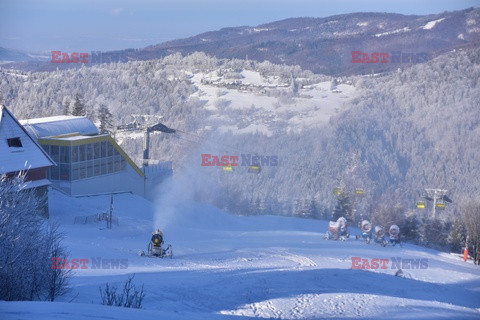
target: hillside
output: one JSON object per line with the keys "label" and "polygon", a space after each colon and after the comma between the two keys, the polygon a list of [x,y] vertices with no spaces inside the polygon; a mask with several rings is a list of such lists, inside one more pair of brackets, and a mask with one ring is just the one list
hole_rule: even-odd
{"label": "hillside", "polygon": [[363,64],[352,64],[351,51],[359,50],[370,54],[374,52],[386,52],[391,54],[396,51],[408,53],[428,53],[429,60],[446,50],[480,40],[480,30],[479,26],[480,8],[425,16],[409,16],[385,13],[356,13],[320,18],[294,18],[252,27],[225,28],[221,30],[205,33],[186,39],[173,41],[145,48],[137,52],[134,56],[143,58],[156,57],[175,52],[189,53],[200,51],[222,58],[246,58],[259,61],[267,60],[273,63],[295,65],[321,74],[353,74],[376,73],[399,68],[397,63]]}
{"label": "hillside", "polygon": [[[159,317],[171,319],[245,319],[258,318],[302,319],[362,317],[372,319],[403,319],[410,316],[419,319],[438,319],[439,315],[450,318],[475,319],[479,317],[480,308],[479,297],[480,270],[470,262],[463,262],[458,255],[447,254],[406,244],[402,247],[382,246],[352,239],[338,242],[322,239],[327,227],[326,222],[273,216],[253,217],[232,216],[211,207],[193,202],[190,196],[177,184],[173,191],[160,193],[155,205],[141,198],[130,195],[116,195],[114,201],[114,214],[120,221],[112,230],[104,229],[104,223],[92,224],[73,224],[74,216],[95,214],[109,208],[109,196],[71,198],[54,191],[50,197],[51,220],[59,222],[66,237],[64,243],[69,249],[71,259],[128,259],[127,269],[95,269],[90,262],[87,269],[77,269],[71,283],[72,292],[54,302],[0,302],[1,319],[84,319],[89,316],[98,319],[150,319]],[[99,287],[107,284],[121,286],[129,274],[135,274],[134,283],[144,287],[146,293],[142,310],[100,306]],[[386,269],[352,270],[352,257],[387,259],[426,259],[427,269],[403,267],[405,277],[395,277],[397,267],[389,262]],[[163,228],[166,242],[173,245],[174,259],[138,257],[139,250],[144,250],[154,227]],[[357,234],[358,230],[353,228],[350,233]]]}
{"label": "hillside", "polygon": [[[178,52],[187,55],[196,52],[202,52],[218,58],[236,59],[248,59],[260,62],[267,61],[277,64],[297,65],[317,73],[333,75],[371,74],[394,70],[401,66],[424,62],[455,48],[467,47],[480,40],[480,8],[471,8],[466,10],[421,16],[395,14],[391,13],[353,13],[321,18],[294,18],[253,26],[231,27],[204,33],[188,38],[157,44],[144,48],[92,53],[90,64],[158,59]],[[80,67],[75,64],[55,64],[35,61],[9,64],[6,66],[22,70],[51,71],[59,69]],[[375,52],[390,54],[389,63],[352,63],[352,51],[359,51],[371,54]],[[401,63],[391,62],[395,53],[414,54],[414,58],[405,57]]]}
{"label": "hillside", "polygon": [[0,48],[0,64],[5,64],[10,63],[16,61],[30,61],[35,59],[35,57],[33,57],[27,53],[19,50],[14,50],[1,47]]}
{"label": "hillside", "polygon": [[[359,215],[370,215],[382,204],[387,205],[396,199],[406,211],[417,212],[419,218],[427,215],[413,209],[415,202],[425,188],[446,188],[455,203],[440,215],[447,220],[454,216],[463,200],[473,196],[480,186],[478,171],[478,111],[479,48],[453,51],[428,62],[383,75],[345,78],[328,78],[299,68],[242,60],[219,60],[199,53],[184,57],[178,54],[152,61],[105,65],[47,73],[21,73],[4,70],[0,78],[0,95],[19,119],[60,114],[78,91],[84,96],[89,118],[96,118],[96,110],[102,102],[109,107],[119,124],[131,121],[127,114],[158,114],[167,126],[181,130],[177,135],[152,135],[152,159],[174,161],[174,169],[187,168],[202,173],[202,178],[191,183],[197,198],[231,212],[255,214],[268,213],[290,215],[302,215],[329,218],[337,199],[331,190],[340,186],[363,188],[367,194],[356,204]],[[201,153],[221,155],[253,154],[279,157],[279,167],[264,167],[261,175],[249,174],[244,166],[234,172],[226,173],[221,168],[201,166]],[[132,133],[115,136],[134,159],[140,158],[142,147],[141,135]],[[205,186],[218,192],[203,192]],[[445,242],[447,237],[444,233],[439,241]],[[440,233],[449,231],[446,225]]]}

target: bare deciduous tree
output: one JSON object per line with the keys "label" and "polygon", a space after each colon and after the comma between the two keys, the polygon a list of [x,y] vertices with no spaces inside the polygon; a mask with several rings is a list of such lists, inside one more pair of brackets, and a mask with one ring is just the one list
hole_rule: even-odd
{"label": "bare deciduous tree", "polygon": [[115,306],[119,306],[129,308],[141,308],[142,303],[145,296],[144,288],[143,284],[139,291],[133,283],[133,279],[135,275],[131,275],[133,276],[129,276],[124,285],[123,291],[120,293],[117,292],[117,287],[111,286],[107,283],[103,289],[100,286],[100,294],[103,305]]}
{"label": "bare deciduous tree", "polygon": [[[43,200],[37,197],[34,189],[27,189],[24,180],[25,174],[20,174],[14,177],[0,176],[0,299],[9,301],[18,300],[39,300],[48,299],[52,301],[65,291],[69,272],[65,270],[52,270],[51,258],[54,254],[63,255],[63,249],[60,244],[58,231],[56,227],[50,227],[40,214],[38,203]],[[51,281],[54,274],[55,281]]]}
{"label": "bare deciduous tree", "polygon": [[462,207],[462,216],[466,229],[469,240],[473,247],[473,255],[475,263],[480,263],[480,216],[480,200],[472,200],[471,201],[464,203]]}

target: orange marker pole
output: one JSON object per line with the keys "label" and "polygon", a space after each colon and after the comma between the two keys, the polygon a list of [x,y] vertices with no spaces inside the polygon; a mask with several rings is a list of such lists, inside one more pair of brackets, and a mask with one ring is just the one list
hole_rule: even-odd
{"label": "orange marker pole", "polygon": [[467,234],[466,240],[464,252],[464,261],[466,262],[468,259],[468,236]]}

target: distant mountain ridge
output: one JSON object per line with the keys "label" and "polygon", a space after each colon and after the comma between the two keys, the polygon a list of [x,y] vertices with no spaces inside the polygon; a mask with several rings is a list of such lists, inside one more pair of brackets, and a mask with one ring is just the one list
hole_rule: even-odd
{"label": "distant mountain ridge", "polygon": [[[480,41],[480,8],[470,8],[465,10],[428,15],[406,15],[391,13],[356,13],[337,15],[324,18],[292,18],[256,26],[232,27],[204,33],[188,38],[170,41],[136,50],[132,49],[101,53],[101,59],[94,57],[95,62],[105,62],[139,60],[149,60],[166,56],[178,52],[185,54],[201,51],[218,58],[235,58],[262,61],[266,60],[278,64],[298,65],[313,72],[334,75],[375,73],[393,70],[399,67],[399,63],[352,63],[352,51],[359,51],[369,54],[376,52],[392,53],[397,52],[408,54],[425,54],[430,59],[444,52],[472,44]],[[59,64],[37,64],[33,69],[55,70]],[[74,67],[68,64],[59,67]],[[28,63],[22,67],[28,69]]]}
{"label": "distant mountain ridge", "polygon": [[34,59],[34,58],[29,55],[28,53],[18,50],[11,49],[0,47],[0,62],[19,61],[30,61]]}

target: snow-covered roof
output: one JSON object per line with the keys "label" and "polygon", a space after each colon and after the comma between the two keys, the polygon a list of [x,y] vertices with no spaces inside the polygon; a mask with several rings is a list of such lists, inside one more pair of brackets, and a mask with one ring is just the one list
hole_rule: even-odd
{"label": "snow-covered roof", "polygon": [[96,135],[99,133],[98,129],[94,124],[94,123],[85,117],[80,116],[53,116],[55,117],[35,118],[37,119],[20,120],[20,122],[34,138],[41,138],[65,135],[67,134],[78,133],[82,135]]}
{"label": "snow-covered roof", "polygon": [[7,108],[0,104],[0,174],[15,172],[23,170],[45,167],[55,165],[53,161],[38,144],[36,140],[32,138],[14,116],[9,112]]}

